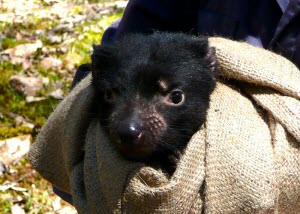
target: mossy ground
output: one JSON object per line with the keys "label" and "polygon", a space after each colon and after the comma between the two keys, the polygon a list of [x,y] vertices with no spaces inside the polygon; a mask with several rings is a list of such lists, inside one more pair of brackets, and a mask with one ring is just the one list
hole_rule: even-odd
{"label": "mossy ground", "polygon": [[[18,19],[22,21],[0,20],[1,51],[14,47],[20,44],[32,43],[37,40],[41,40],[43,44],[43,49],[47,49],[47,54],[42,49],[39,49],[28,57],[31,63],[30,67],[25,69],[21,64],[15,64],[0,58],[0,140],[25,134],[32,134],[34,139],[43,125],[59,101],[46,95],[59,87],[67,94],[77,66],[90,61],[90,52],[93,43],[99,44],[101,40],[104,30],[114,21],[122,15],[123,10],[116,6],[107,13],[93,17],[86,18],[78,24],[71,25],[71,32],[58,31],[54,33],[59,36],[66,36],[67,38],[60,42],[56,43],[50,42],[49,33],[54,28],[61,25],[63,19],[67,17],[85,14],[87,6],[95,5],[101,8],[99,3],[112,2],[114,1],[69,1],[65,0],[60,2],[66,3],[64,14],[57,14],[51,17],[41,15],[43,11],[47,11],[54,8],[51,1],[39,0],[34,1],[34,9],[28,8],[28,10],[33,11]],[[56,197],[52,191],[51,185],[40,177],[32,168],[26,157],[15,164],[10,166],[9,172],[0,177],[0,186],[4,186],[13,183],[19,188],[0,191],[0,213],[10,213],[13,205],[17,204],[24,209],[25,213],[55,213],[52,203]],[[19,74],[22,75],[48,77],[49,83],[34,96],[47,98],[43,101],[27,103],[25,96],[12,89],[9,83],[10,76]],[[61,60],[64,63],[60,69],[51,69],[47,70],[41,66],[41,60],[45,55],[49,55]],[[34,124],[34,128],[19,126],[16,120],[15,115],[21,116],[27,121]],[[7,14],[16,15],[18,8],[8,9],[2,8],[0,14]],[[74,67],[73,71],[67,70],[67,64],[71,62]],[[19,6],[25,14],[27,9]]]}

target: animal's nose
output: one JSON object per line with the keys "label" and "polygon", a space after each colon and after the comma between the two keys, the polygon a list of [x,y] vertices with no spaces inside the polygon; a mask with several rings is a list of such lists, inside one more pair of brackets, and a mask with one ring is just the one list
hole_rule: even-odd
{"label": "animal's nose", "polygon": [[143,128],[136,120],[132,119],[126,119],[119,124],[118,128],[118,132],[121,142],[128,145],[137,143],[138,141],[142,136],[143,130]]}

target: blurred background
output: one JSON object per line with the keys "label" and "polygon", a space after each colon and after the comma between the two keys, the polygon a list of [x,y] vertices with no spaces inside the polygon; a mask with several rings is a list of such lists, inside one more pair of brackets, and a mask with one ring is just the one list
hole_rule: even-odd
{"label": "blurred background", "polygon": [[74,209],[54,194],[51,185],[40,177],[28,162],[27,155],[29,148],[36,138],[41,128],[60,100],[64,98],[68,92],[77,67],[79,65],[90,61],[92,43],[99,44],[105,29],[114,21],[122,16],[127,1],[99,0],[0,0],[0,213],[11,213],[15,214],[30,213],[77,213]]}

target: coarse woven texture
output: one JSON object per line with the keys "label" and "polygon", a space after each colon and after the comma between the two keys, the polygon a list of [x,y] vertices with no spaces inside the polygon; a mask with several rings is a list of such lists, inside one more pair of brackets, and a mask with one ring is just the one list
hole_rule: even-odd
{"label": "coarse woven texture", "polygon": [[300,70],[283,57],[262,49],[256,48],[245,43],[236,42],[221,38],[210,38],[210,45],[215,47],[222,78],[218,81],[217,86],[212,95],[206,122],[191,139],[174,173],[170,179],[163,172],[142,164],[128,161],[122,158],[107,139],[99,123],[88,114],[95,95],[91,82],[91,75],[87,77],[62,101],[43,128],[37,140],[30,149],[29,158],[33,165],[42,176],[59,188],[72,194],[75,206],[80,213],[202,213],[300,213]]}

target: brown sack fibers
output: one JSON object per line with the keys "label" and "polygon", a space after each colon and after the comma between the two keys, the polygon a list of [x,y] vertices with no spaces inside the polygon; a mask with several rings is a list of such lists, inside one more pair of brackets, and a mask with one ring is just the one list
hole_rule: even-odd
{"label": "brown sack fibers", "polygon": [[150,167],[123,159],[110,144],[97,121],[89,118],[89,110],[95,93],[91,84],[91,76],[86,77],[60,104],[48,120],[29,152],[29,158],[33,165],[42,176],[59,188],[73,195],[74,204],[79,213],[126,213],[130,214],[155,213],[276,213],[300,214],[300,70],[285,58],[263,49],[257,48],[250,45],[221,38],[210,38],[210,45],[215,47],[222,77],[212,95],[206,122],[190,141],[173,176],[169,178],[163,173]]}

